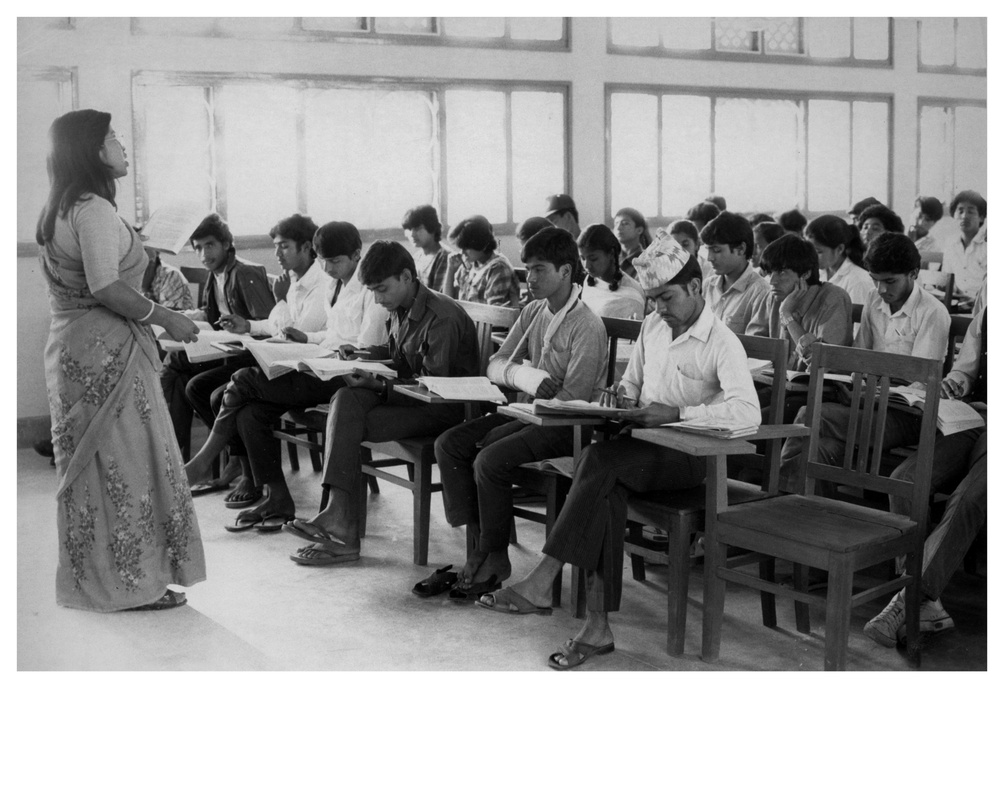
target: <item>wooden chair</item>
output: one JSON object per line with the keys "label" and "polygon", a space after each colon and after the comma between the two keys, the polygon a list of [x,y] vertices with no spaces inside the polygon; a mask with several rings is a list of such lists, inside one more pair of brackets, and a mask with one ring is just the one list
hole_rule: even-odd
{"label": "wooden chair", "polygon": [[[633,579],[645,581],[645,562],[669,566],[667,602],[667,654],[678,657],[684,653],[686,617],[692,545],[697,533],[705,530],[706,489],[703,485],[688,490],[630,495],[628,503],[629,531],[625,541],[624,551],[631,556]],[[748,357],[771,361],[775,367],[769,418],[764,424],[781,425],[784,407],[788,343],[783,340],[743,335],[739,335]],[[781,442],[775,440],[766,442],[763,455],[743,456],[760,465],[763,470],[763,481],[761,487],[735,480],[728,480],[728,492],[734,504],[759,499],[776,494]],[[643,536],[643,526],[659,528],[668,534],[668,543],[655,542]],[[765,622],[775,619],[775,601],[771,595],[761,600]],[[761,575],[773,578],[773,564],[764,562],[760,567]]]}
{"label": "wooden chair", "polygon": [[[909,656],[919,664],[918,632],[923,543],[928,527],[928,492],[932,465],[941,374],[939,361],[822,344],[814,345],[807,406],[808,448],[802,452],[802,482],[798,493],[749,502],[730,509],[723,484],[716,499],[710,499],[706,535],[705,602],[701,657],[714,662],[719,653],[726,581],[758,588],[763,594],[783,594],[795,600],[798,630],[808,634],[807,603],[823,604],[826,609],[825,669],[845,669],[852,606],[906,588],[906,629]],[[926,384],[926,399],[918,446],[921,457],[914,482],[893,479],[880,467],[891,377]],[[854,378],[844,461],[838,467],[817,462],[822,390],[825,372],[852,373]],[[890,493],[910,500],[911,518],[847,502],[819,497],[814,494],[816,480]],[[756,578],[735,568],[736,564],[759,560],[759,555],[789,561],[794,565],[794,590],[777,584],[772,578]],[[855,593],[856,572],[905,554],[907,575],[887,581],[874,581],[872,586]],[[824,597],[806,592],[804,567],[814,567],[828,571],[828,594]],[[729,547],[750,551],[750,555],[727,561]]]}
{"label": "wooden chair", "polygon": [[205,303],[205,297],[206,287],[210,277],[210,272],[204,268],[181,266],[179,269],[187,282],[191,287],[196,306],[200,308]]}
{"label": "wooden chair", "polygon": [[943,260],[943,252],[928,252],[921,253],[921,269],[933,271],[941,271]]}
{"label": "wooden chair", "polygon": [[949,311],[952,301],[954,285],[954,277],[953,273],[938,270],[920,269],[918,276],[918,280],[921,286],[926,289],[943,302]]}
{"label": "wooden chair", "polygon": [[864,308],[864,304],[852,303],[851,319],[853,324],[860,324],[862,317]]}

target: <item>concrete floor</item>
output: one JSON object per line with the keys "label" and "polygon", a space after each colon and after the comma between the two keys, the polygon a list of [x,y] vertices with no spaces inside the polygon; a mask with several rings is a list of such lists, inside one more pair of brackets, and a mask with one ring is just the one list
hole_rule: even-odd
{"label": "concrete floor", "polygon": [[[208,580],[188,590],[188,606],[165,612],[98,614],[58,608],[54,598],[54,576],[57,559],[53,469],[30,449],[17,454],[18,519],[17,668],[30,670],[545,670],[547,656],[579,628],[564,607],[550,617],[510,617],[452,603],[445,598],[419,599],[409,591],[436,566],[461,563],[464,553],[464,533],[447,525],[436,494],[432,514],[429,568],[412,565],[411,495],[383,482],[381,494],[371,497],[362,561],[334,568],[304,568],[287,559],[304,542],[288,534],[231,534],[222,529],[236,514],[224,508],[219,494],[195,499],[207,559]],[[779,630],[765,629],[760,622],[758,597],[749,590],[729,587],[720,660],[711,666],[700,660],[702,576],[697,566],[691,580],[685,656],[673,659],[665,653],[665,568],[650,567],[645,583],[632,581],[627,560],[622,610],[612,617],[617,651],[591,660],[581,671],[666,670],[822,670],[822,615],[813,613],[813,637],[795,633],[791,601],[778,601]],[[958,628],[926,639],[922,670],[986,670],[986,578],[958,573],[943,600]],[[881,607],[873,603],[854,612],[850,642],[850,670],[909,670],[903,653],[878,646],[862,635],[863,623]],[[518,521],[519,545],[511,550],[516,580],[538,561],[544,536],[540,525]],[[302,472],[288,475],[300,515],[309,516],[318,509],[320,487],[306,460]]]}

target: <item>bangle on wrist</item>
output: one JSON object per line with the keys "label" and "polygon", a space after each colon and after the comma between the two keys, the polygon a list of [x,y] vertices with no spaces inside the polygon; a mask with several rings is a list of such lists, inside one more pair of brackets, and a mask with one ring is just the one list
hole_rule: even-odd
{"label": "bangle on wrist", "polygon": [[147,321],[151,317],[154,312],[156,308],[156,303],[150,299],[150,306],[149,310],[146,315],[142,317],[137,319],[137,323],[143,323]]}

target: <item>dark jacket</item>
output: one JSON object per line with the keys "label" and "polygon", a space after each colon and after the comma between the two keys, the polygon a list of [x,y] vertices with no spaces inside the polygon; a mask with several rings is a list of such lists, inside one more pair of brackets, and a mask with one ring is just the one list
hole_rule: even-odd
{"label": "dark jacket", "polygon": [[[224,271],[224,289],[225,299],[232,313],[247,319],[256,320],[266,319],[274,306],[275,302],[264,266],[254,263],[244,262],[237,258],[233,252]],[[216,295],[217,289],[214,275],[210,275],[207,283],[204,309],[207,319],[216,330],[220,312]]]}

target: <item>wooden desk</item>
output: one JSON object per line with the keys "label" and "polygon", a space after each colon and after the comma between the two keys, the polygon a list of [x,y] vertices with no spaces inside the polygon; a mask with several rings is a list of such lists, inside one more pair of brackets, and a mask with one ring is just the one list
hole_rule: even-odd
{"label": "wooden desk", "polygon": [[594,426],[608,419],[604,417],[592,416],[558,415],[540,414],[510,406],[505,405],[497,408],[497,412],[530,424],[546,427],[561,426],[570,426],[574,427],[573,444],[573,453],[574,463],[578,463],[582,448],[581,427],[586,426]]}

